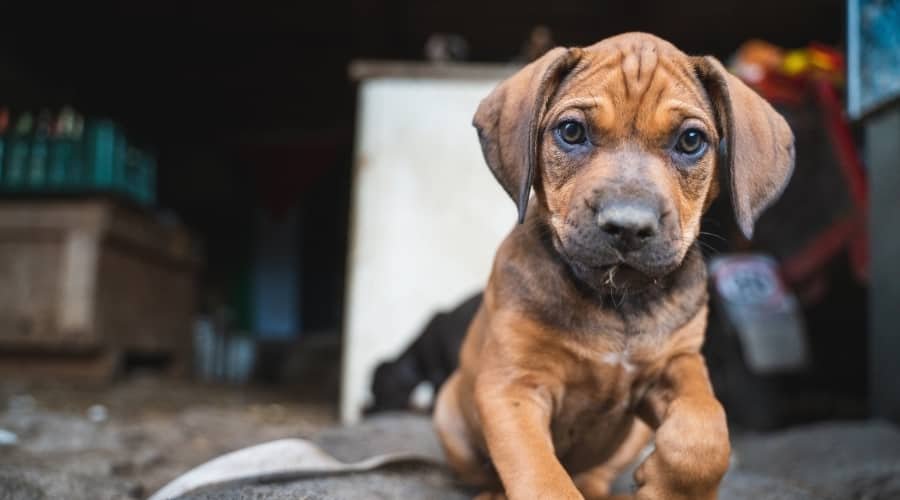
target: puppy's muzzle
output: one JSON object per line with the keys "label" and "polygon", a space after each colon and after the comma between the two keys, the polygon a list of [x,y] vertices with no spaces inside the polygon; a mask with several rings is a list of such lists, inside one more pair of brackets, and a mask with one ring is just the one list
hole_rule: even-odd
{"label": "puppy's muzzle", "polygon": [[598,210],[596,216],[596,221],[600,229],[600,237],[611,247],[623,253],[639,250],[644,247],[660,233],[660,215],[658,210],[644,203],[633,201],[618,201],[607,204]]}

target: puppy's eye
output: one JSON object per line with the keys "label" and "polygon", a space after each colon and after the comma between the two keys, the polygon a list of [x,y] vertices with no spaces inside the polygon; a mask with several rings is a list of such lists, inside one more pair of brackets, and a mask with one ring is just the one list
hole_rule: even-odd
{"label": "puppy's eye", "polygon": [[586,132],[584,127],[582,124],[575,121],[570,120],[561,123],[557,128],[557,133],[562,140],[568,144],[572,145],[583,144],[586,140]]}
{"label": "puppy's eye", "polygon": [[707,141],[705,135],[699,129],[687,129],[680,135],[676,144],[676,149],[683,154],[691,155],[695,155],[703,151]]}

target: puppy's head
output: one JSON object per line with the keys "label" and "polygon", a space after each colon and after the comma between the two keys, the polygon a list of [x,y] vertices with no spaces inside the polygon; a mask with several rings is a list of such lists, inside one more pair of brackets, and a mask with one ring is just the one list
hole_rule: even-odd
{"label": "puppy's head", "polygon": [[532,186],[538,199],[535,207],[552,231],[555,246],[578,275],[595,279],[618,269],[624,279],[654,279],[675,270],[698,235],[701,215],[718,193],[720,181],[728,184],[738,224],[749,238],[758,215],[781,193],[793,168],[793,136],[786,122],[767,102],[726,71],[719,62],[710,57],[689,57],[664,40],[646,34],[634,33],[612,37],[587,48],[555,48],[499,85],[479,106],[474,119],[486,161],[498,180],[518,206],[520,223],[524,220]]}

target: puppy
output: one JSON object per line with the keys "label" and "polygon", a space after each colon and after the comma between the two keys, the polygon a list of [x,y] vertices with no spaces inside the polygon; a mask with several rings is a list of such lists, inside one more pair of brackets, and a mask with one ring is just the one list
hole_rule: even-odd
{"label": "puppy", "polygon": [[758,215],[782,192],[794,165],[793,135],[782,117],[712,57],[689,57],[667,42],[649,34],[629,33],[583,48],[555,48],[498,86],[478,107],[474,120],[488,167],[518,206],[519,222],[498,249],[484,297],[461,348],[460,365],[439,393],[434,421],[449,462],[462,479],[486,490],[485,497],[520,499],[609,498],[611,481],[655,435],[655,449],[635,472],[636,499],[713,499],[729,463],[730,448],[725,413],[713,394],[700,350],[707,320],[706,269],[696,243],[701,217],[723,185],[728,187],[738,225],[749,238]]}

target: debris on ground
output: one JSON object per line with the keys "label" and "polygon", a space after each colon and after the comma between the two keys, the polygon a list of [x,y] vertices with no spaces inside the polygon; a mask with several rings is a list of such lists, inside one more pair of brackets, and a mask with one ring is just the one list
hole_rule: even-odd
{"label": "debris on ground", "polygon": [[[0,500],[17,499],[64,498],[71,500],[111,500],[144,498],[194,467],[230,451],[281,438],[306,438],[341,462],[354,462],[382,453],[407,452],[443,460],[429,418],[405,414],[382,414],[351,427],[336,426],[330,402],[298,403],[302,399],[288,393],[139,379],[105,388],[75,390],[69,387],[32,388],[0,385],[0,404],[7,403],[0,417],[0,440],[14,441],[0,451]],[[850,499],[883,500],[900,498],[900,429],[886,422],[874,421],[820,423],[769,433],[736,433],[733,437],[733,465],[719,493],[722,500],[843,500]],[[273,500],[303,498],[355,500],[375,498],[432,499],[466,499],[476,493],[459,484],[444,466],[424,463],[391,465],[374,471],[264,484],[219,485],[185,494],[181,500]],[[627,491],[632,485],[627,478],[620,483]]]}
{"label": "debris on ground", "polygon": [[23,386],[0,381],[0,499],[60,498],[84,500],[143,498],[187,470],[221,454],[258,443],[286,437],[308,437],[335,422],[332,406],[326,402],[297,403],[298,397],[284,391],[211,385],[151,378],[136,378],[109,386],[77,387],[63,385]]}

